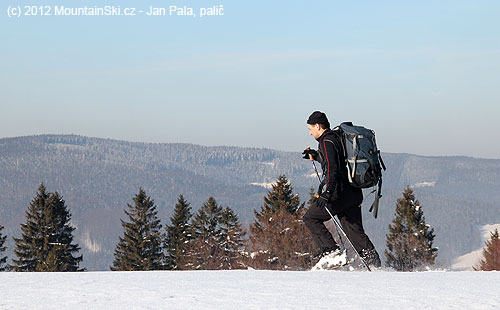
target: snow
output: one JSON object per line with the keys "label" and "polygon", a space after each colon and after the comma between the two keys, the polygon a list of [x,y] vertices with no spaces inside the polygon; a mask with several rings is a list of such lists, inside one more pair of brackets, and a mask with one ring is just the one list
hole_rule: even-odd
{"label": "snow", "polygon": [[491,238],[491,233],[494,233],[495,229],[498,229],[500,232],[500,224],[486,224],[488,225],[484,225],[481,227],[481,231],[483,243]]}
{"label": "snow", "polygon": [[82,239],[82,243],[90,252],[94,253],[98,253],[102,251],[102,246],[96,241],[91,239],[90,236],[87,236]]}
{"label": "snow", "polygon": [[345,250],[342,252],[338,250],[322,257],[318,262],[312,269],[314,271],[321,271],[321,270],[330,268],[334,266],[341,266],[346,264],[347,262],[347,254]]}
{"label": "snow", "polygon": [[146,272],[94,272],[72,273],[18,273],[6,272],[0,273],[0,309],[240,309],[445,309],[491,309],[500,307],[500,299],[496,295],[500,282],[500,272],[448,272],[444,271],[409,273],[383,271],[369,272],[345,272],[333,271],[307,272],[242,270],[238,271],[168,271]]}
{"label": "snow", "polygon": [[253,182],[250,184],[253,185],[263,187],[269,189],[271,189],[273,185],[277,184],[273,182],[269,183],[265,183]]}
{"label": "snow", "polygon": [[306,177],[311,178],[317,178],[317,174],[314,172],[315,173],[307,174],[306,173]]}
{"label": "snow", "polygon": [[262,164],[273,167],[275,166],[275,163],[273,162],[262,162]]}
{"label": "snow", "polygon": [[436,182],[437,181],[423,181],[425,182],[420,182],[415,184],[414,186],[415,188],[426,187],[431,187],[435,186]]}
{"label": "snow", "polygon": [[455,260],[451,267],[454,270],[473,270],[473,267],[478,265],[479,262],[482,258],[482,249],[479,249],[458,257]]}
{"label": "snow", "polygon": [[481,237],[482,237],[481,242],[480,248],[464,255],[457,257],[451,267],[454,270],[473,270],[473,267],[478,265],[479,261],[484,257],[482,253],[485,242],[491,238],[491,235],[497,228],[500,232],[500,224],[488,224],[480,227]]}

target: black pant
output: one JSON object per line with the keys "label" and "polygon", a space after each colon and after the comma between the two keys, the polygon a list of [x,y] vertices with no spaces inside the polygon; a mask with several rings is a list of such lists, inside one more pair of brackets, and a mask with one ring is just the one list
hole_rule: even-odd
{"label": "black pant", "polygon": [[[361,207],[358,205],[344,208],[336,212],[332,212],[332,207],[330,204],[329,209],[335,217],[336,214],[340,221],[342,227],[348,237],[351,241],[358,252],[361,253],[362,249],[370,250],[374,249],[374,246],[365,233],[362,224]],[[330,220],[331,218],[327,211],[313,203],[313,204],[302,218],[305,224],[311,232],[314,240],[320,248],[322,252],[327,252],[338,248],[338,246],[323,222]]]}

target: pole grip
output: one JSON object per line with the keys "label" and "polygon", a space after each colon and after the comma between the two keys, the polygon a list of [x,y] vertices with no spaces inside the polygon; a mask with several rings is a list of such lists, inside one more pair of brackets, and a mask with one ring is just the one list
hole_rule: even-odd
{"label": "pole grip", "polygon": [[[310,160],[313,161],[314,161],[314,160],[311,154],[308,154]],[[307,147],[306,150],[310,150],[310,147]]]}

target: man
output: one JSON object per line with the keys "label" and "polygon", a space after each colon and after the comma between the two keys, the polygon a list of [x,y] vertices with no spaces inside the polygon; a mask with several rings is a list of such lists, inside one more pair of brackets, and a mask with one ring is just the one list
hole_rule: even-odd
{"label": "man", "polygon": [[[379,268],[381,264],[379,256],[372,243],[364,232],[360,206],[363,200],[362,189],[351,186],[348,181],[345,163],[345,158],[341,142],[341,138],[337,131],[332,131],[326,115],[319,111],[314,111],[307,121],[307,126],[311,135],[318,141],[318,151],[307,148],[303,153],[305,158],[309,159],[311,155],[313,160],[320,162],[323,173],[323,179],[320,186],[319,194],[303,217],[303,221],[310,231],[316,243],[320,249],[322,258],[330,258],[341,257],[341,251],[323,222],[332,219],[324,207],[329,209],[332,214],[337,216],[346,234],[356,249],[369,265]],[[346,262],[339,259],[334,264],[340,265]]]}

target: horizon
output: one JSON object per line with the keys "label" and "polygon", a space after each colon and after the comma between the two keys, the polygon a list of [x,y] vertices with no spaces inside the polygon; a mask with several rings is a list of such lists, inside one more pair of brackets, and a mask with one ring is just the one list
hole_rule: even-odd
{"label": "horizon", "polygon": [[[220,0],[215,3],[224,8],[223,15],[206,17],[172,16],[68,16],[45,15],[9,17],[7,8],[33,4],[28,0],[6,0],[0,15],[0,40],[8,43],[0,52],[0,108],[3,117],[0,132],[6,136],[24,136],[39,132],[73,133],[131,141],[147,141],[153,143],[180,141],[201,145],[228,145],[298,151],[316,145],[306,128],[306,120],[314,110],[326,112],[332,126],[348,120],[376,131],[378,148],[388,152],[400,152],[425,156],[466,156],[500,159],[500,144],[492,143],[489,137],[498,133],[500,64],[500,2],[487,0],[402,2],[394,0],[350,2],[336,1],[231,1]],[[167,6],[171,4],[161,0],[120,0],[120,6],[146,10],[151,6]],[[104,5],[100,0],[83,0],[70,6],[100,7]],[[179,0],[176,5],[201,9],[207,3]],[[58,4],[45,0],[39,0],[40,7],[55,8]]]}
{"label": "horizon", "polygon": [[[224,147],[236,148],[255,149],[265,149],[274,151],[292,153],[301,152],[303,151],[283,150],[266,147],[245,146],[233,145],[206,145],[194,143],[186,142],[159,142],[137,141],[132,140],[120,139],[109,137],[100,137],[77,134],[73,133],[63,134],[43,133],[45,134],[35,134],[20,136],[4,137],[0,137],[0,140],[5,139],[11,139],[31,137],[52,136],[73,136],[93,139],[104,140],[108,140],[120,142],[124,142],[142,144],[182,144],[198,146],[211,148]],[[381,153],[391,154],[406,155],[422,157],[446,157],[467,158],[487,160],[500,160],[500,158],[489,158],[473,156],[463,155],[429,155],[417,154],[405,152],[388,152],[381,150]]]}

